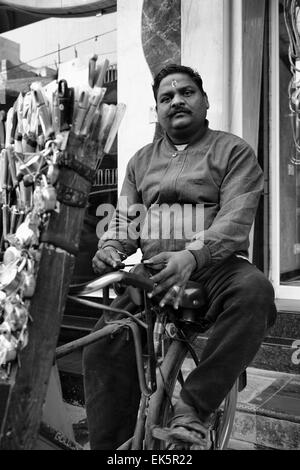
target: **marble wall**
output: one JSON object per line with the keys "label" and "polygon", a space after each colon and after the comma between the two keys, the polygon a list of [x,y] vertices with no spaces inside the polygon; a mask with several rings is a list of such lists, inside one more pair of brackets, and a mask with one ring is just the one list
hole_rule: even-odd
{"label": "marble wall", "polygon": [[243,133],[242,122],[242,39],[241,0],[118,0],[118,100],[127,104],[127,111],[119,133],[119,170],[120,180],[123,179],[128,160],[138,148],[150,142],[159,135],[158,128],[155,122],[154,102],[151,86],[153,77],[162,66],[169,62],[176,62],[193,67],[202,75],[210,103],[208,116],[211,127],[233,132],[239,135]]}
{"label": "marble wall", "polygon": [[152,85],[153,77],[163,65],[169,62],[181,62],[181,0],[118,0],[118,93],[118,101],[126,103],[127,107],[126,114],[119,131],[118,138],[118,158],[119,180],[123,180],[128,160],[141,147],[152,141],[157,134],[157,128],[155,114],[155,103],[152,92]]}
{"label": "marble wall", "polygon": [[[118,0],[117,6],[118,16],[117,32],[118,66],[118,101],[126,104],[127,108],[126,113],[119,130],[118,137],[118,160],[119,190],[124,177],[127,164],[132,155],[140,148],[150,142],[160,134],[155,115],[155,102],[152,91],[153,77],[163,64],[169,61],[180,63],[181,49],[181,0]],[[132,262],[138,262],[139,254],[132,257]]]}
{"label": "marble wall", "polygon": [[[142,23],[142,45],[146,61],[153,77],[165,66],[170,63],[181,64],[181,0],[143,0]],[[156,125],[154,139],[161,137],[164,134],[158,122]]]}
{"label": "marble wall", "polygon": [[230,131],[242,137],[242,31],[241,14],[242,4],[241,0],[182,0],[181,11],[181,24],[182,34],[181,55],[183,64],[196,68],[202,76],[204,84],[210,103],[208,118],[212,128]]}
{"label": "marble wall", "polygon": [[148,64],[146,60],[142,44],[142,22],[143,0],[118,0],[117,40],[118,60],[118,101],[126,104],[127,108],[126,112],[118,133],[118,161],[119,181],[123,181],[128,160],[139,148],[153,140],[155,129],[155,123],[151,117],[151,108],[155,105],[151,87],[152,81],[152,75]]}
{"label": "marble wall", "polygon": [[142,44],[146,60],[153,75],[155,75],[161,68],[169,63],[181,63],[181,0],[144,0],[143,4],[142,21]]}
{"label": "marble wall", "polygon": [[203,79],[203,85],[209,99],[210,104],[210,108],[208,112],[208,117],[211,127],[216,128],[223,127],[223,74],[224,66],[223,43],[223,0],[201,0],[200,2],[196,0],[182,0],[182,63],[195,69],[199,72]]}

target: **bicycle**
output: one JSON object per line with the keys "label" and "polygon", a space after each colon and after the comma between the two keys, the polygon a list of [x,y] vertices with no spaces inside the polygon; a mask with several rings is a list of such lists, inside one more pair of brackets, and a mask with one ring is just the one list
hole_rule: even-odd
{"label": "bicycle", "polygon": [[[120,271],[112,272],[86,284],[72,285],[68,297],[83,305],[124,315],[122,319],[109,321],[102,329],[89,334],[84,337],[61,346],[56,349],[56,360],[79,348],[83,348],[107,335],[113,335],[121,328],[129,328],[132,332],[135,348],[137,368],[141,393],[140,405],[134,434],[129,440],[121,445],[117,450],[167,450],[167,443],[159,437],[160,431],[168,426],[175,403],[186,375],[191,372],[191,367],[197,367],[199,361],[193,344],[199,333],[203,333],[209,329],[211,325],[205,318],[207,308],[203,288],[198,284],[191,281],[186,286],[180,309],[176,311],[168,305],[163,309],[148,299],[147,294],[153,287],[153,281],[140,275],[137,266],[132,272]],[[237,380],[221,405],[211,416],[208,437],[208,449],[213,450],[223,450],[227,447],[232,430],[237,402],[237,394],[246,386],[246,370]],[[122,294],[126,289],[132,301],[137,307],[139,313],[135,314],[109,306],[108,290],[111,285],[117,294]],[[103,290],[104,303],[92,302],[81,297],[97,292]],[[144,359],[140,328],[146,329],[147,336],[146,361]]]}

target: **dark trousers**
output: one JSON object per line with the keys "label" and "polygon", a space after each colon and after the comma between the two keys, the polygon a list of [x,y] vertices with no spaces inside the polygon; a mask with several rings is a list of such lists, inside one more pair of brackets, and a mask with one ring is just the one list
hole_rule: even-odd
{"label": "dark trousers", "polygon": [[[199,366],[188,376],[181,393],[182,399],[197,409],[200,419],[205,420],[217,408],[231,388],[237,378],[250,363],[256,354],[269,327],[274,323],[276,316],[273,287],[264,274],[246,260],[232,256],[223,263],[211,269],[198,280],[204,284],[208,295],[208,307],[207,318],[213,322],[214,326],[204,349]],[[136,419],[140,395],[133,342],[127,330],[112,337],[107,337],[85,348],[83,357],[85,394],[91,449],[113,450],[132,436]],[[126,296],[113,301],[115,306],[132,310],[132,306]],[[94,329],[99,329],[105,324],[102,317]]]}

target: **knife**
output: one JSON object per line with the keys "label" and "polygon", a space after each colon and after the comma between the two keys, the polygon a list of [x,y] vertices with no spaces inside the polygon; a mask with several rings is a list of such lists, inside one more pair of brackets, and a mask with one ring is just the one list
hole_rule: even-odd
{"label": "knife", "polygon": [[89,62],[88,81],[91,88],[94,86],[95,76],[96,68],[96,64],[98,57],[97,53],[96,55],[95,53],[92,58],[89,61]]}
{"label": "knife", "polygon": [[6,130],[5,125],[6,117],[6,113],[4,110],[0,110],[0,149],[5,148],[5,142],[6,136],[5,134]]}
{"label": "knife", "polygon": [[89,104],[89,91],[86,89],[82,88],[79,93],[79,97],[78,101],[77,108],[75,111],[75,115],[73,127],[73,130],[76,135],[80,135],[81,128],[85,117],[86,115]]}
{"label": "knife", "polygon": [[89,98],[88,109],[86,115],[84,119],[80,133],[82,135],[86,135],[89,133],[92,122],[96,114],[96,112],[100,105],[104,97],[106,90],[106,88],[102,88],[97,87],[93,88]]}
{"label": "knife", "polygon": [[54,132],[53,128],[51,124],[51,119],[48,107],[47,107],[43,93],[41,84],[37,82],[31,83],[31,87],[36,104],[37,104],[38,114],[43,133],[46,139],[54,137]]}
{"label": "knife", "polygon": [[98,76],[94,85],[96,87],[100,87],[100,89],[103,85],[105,80],[105,76],[108,68],[109,66],[109,61],[110,60],[106,59],[105,60],[100,66],[98,72]]}

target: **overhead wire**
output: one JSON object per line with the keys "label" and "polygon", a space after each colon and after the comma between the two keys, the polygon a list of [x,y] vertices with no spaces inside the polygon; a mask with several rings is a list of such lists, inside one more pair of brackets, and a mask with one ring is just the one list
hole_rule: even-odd
{"label": "overhead wire", "polygon": [[[107,51],[99,53],[96,54],[100,57],[103,56],[105,56],[116,53],[118,51],[114,50],[111,50],[113,51]],[[57,60],[53,62],[47,63],[46,67],[58,66]],[[76,56],[75,52],[74,51],[74,55],[76,59],[78,55],[78,52]],[[24,62],[24,64],[28,64],[28,62]],[[7,71],[12,69],[8,68]],[[41,67],[37,67],[35,68],[39,68]]]}
{"label": "overhead wire", "polygon": [[[117,31],[116,27],[115,29],[106,32],[101,34],[94,35],[90,37],[61,48],[58,50],[62,51],[66,50],[70,48],[73,48],[81,44],[89,41],[96,40],[99,38]],[[49,52],[40,56],[34,58],[21,64],[15,65],[10,67],[5,70],[5,72],[0,72],[2,74],[6,73],[9,71],[20,68],[25,65],[28,65],[33,62],[37,60],[39,60],[57,53],[57,49],[53,51]],[[111,51],[113,52],[109,52],[101,54],[99,55],[110,54],[115,52],[117,51]]]}

